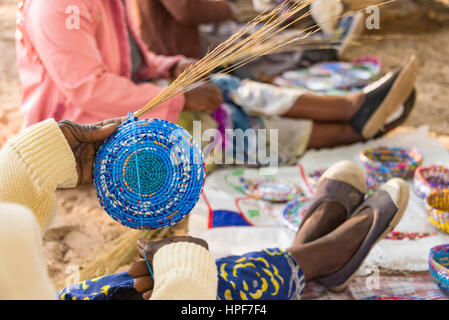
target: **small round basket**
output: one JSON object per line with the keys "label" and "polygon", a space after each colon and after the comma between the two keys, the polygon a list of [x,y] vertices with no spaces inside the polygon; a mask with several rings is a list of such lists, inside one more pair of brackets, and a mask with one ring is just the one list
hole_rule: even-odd
{"label": "small round basket", "polygon": [[431,193],[426,200],[426,206],[427,214],[429,221],[441,231],[449,233],[449,190],[442,190],[444,191]]}
{"label": "small round basket", "polygon": [[152,119],[143,120],[129,119],[120,126],[113,136],[105,141],[98,151],[96,156],[94,168],[94,183],[100,203],[107,213],[115,220],[128,227],[135,229],[157,230],[169,227],[179,222],[191,211],[198,201],[205,179],[204,161],[201,150],[190,134],[182,127],[164,120]]}
{"label": "small round basket", "polygon": [[429,271],[433,279],[441,289],[449,292],[449,244],[445,244],[447,245],[442,245],[432,248],[429,255]]}
{"label": "small round basket", "polygon": [[297,199],[288,203],[283,212],[281,219],[282,224],[293,232],[297,232],[304,218],[308,208],[311,203],[311,199],[305,197],[301,197]]}
{"label": "small round basket", "polygon": [[417,195],[422,199],[426,199],[429,194],[447,189],[449,189],[449,168],[439,165],[431,165],[427,166],[419,166],[415,172],[414,179],[414,188]]}
{"label": "small round basket", "polygon": [[368,174],[373,176],[380,182],[385,182],[390,179],[397,177],[407,179],[413,177],[416,169],[422,164],[423,158],[423,154],[418,150],[414,148],[410,149],[383,147],[377,147],[365,150],[360,154],[360,158],[364,164],[366,170]]}
{"label": "small round basket", "polygon": [[259,181],[253,180],[246,180],[243,189],[245,193],[249,196],[253,198],[270,202],[275,203],[283,203],[291,201],[298,196],[303,195],[303,191],[300,187],[295,184],[289,182],[279,181],[269,181],[263,180]]}

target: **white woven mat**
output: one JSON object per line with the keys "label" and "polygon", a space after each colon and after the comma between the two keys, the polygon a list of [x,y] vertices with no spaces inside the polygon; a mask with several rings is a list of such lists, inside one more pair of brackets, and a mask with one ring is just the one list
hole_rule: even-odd
{"label": "white woven mat", "polygon": [[[189,221],[189,235],[203,238],[209,242],[212,254],[216,257],[220,257],[228,255],[237,255],[269,247],[289,248],[295,233],[281,226],[280,217],[285,206],[281,204],[270,204],[263,201],[246,198],[244,194],[237,190],[239,177],[256,178],[260,175],[257,169],[239,169],[233,168],[214,172],[208,176],[204,191],[204,195],[191,214]],[[365,148],[376,146],[403,147],[407,148],[416,147],[424,153],[424,164],[442,164],[449,165],[449,154],[439,141],[428,137],[428,131],[426,127],[422,127],[416,130],[409,131],[363,144],[359,143],[346,147],[307,152],[299,163],[307,173],[328,167],[341,160],[353,160],[361,164],[358,155]],[[359,274],[372,272],[373,266],[386,270],[403,271],[426,271],[428,267],[428,253],[432,247],[444,243],[449,243],[449,235],[439,233],[434,236],[418,240],[382,240],[372,251]],[[434,228],[427,220],[426,213],[421,200],[414,194],[411,180],[411,200],[403,219],[395,230],[401,232],[435,232]],[[245,219],[254,226],[209,228],[210,209],[215,210],[227,210],[235,212],[241,212]],[[275,178],[298,183],[307,191],[299,166],[278,168]]]}

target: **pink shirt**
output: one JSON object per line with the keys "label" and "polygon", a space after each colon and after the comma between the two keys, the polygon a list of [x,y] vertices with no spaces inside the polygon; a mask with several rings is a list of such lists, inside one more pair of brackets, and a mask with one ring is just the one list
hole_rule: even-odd
{"label": "pink shirt", "polygon": [[[23,86],[23,93],[21,110],[25,116],[25,127],[52,117],[57,121],[65,119],[81,123],[89,123],[116,117],[121,117],[142,107],[163,89],[151,83],[136,84],[131,81],[131,66],[130,47],[126,22],[126,11],[121,0],[25,0],[19,6],[17,36],[17,50],[19,73]],[[169,69],[180,60],[182,56],[169,57],[157,55],[147,50],[130,23],[130,27],[135,39],[143,54],[144,62],[142,67],[134,76],[139,79],[156,79],[169,77]],[[161,105],[144,115],[145,118],[157,118],[176,122],[184,105],[184,97],[180,95]]]}

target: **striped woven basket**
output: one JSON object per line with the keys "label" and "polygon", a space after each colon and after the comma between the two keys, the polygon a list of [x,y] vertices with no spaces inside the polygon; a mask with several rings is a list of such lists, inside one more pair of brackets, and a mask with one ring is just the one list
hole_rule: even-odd
{"label": "striped woven basket", "polygon": [[366,170],[368,174],[374,176],[378,181],[383,182],[396,177],[407,179],[413,177],[415,170],[422,164],[423,158],[423,154],[418,150],[414,148],[410,149],[406,149],[394,147],[377,147],[365,150],[360,154],[360,158],[364,164]]}
{"label": "striped woven basket", "polygon": [[445,291],[449,291],[449,244],[445,244],[432,248],[429,255],[429,271],[432,277],[439,287]]}
{"label": "striped woven basket", "polygon": [[426,202],[426,206],[427,214],[429,221],[441,231],[449,233],[449,190],[443,190],[443,191],[431,193],[427,198]]}
{"label": "striped woven basket", "polygon": [[441,191],[449,188],[449,168],[439,165],[431,165],[427,166],[421,166],[415,171],[414,180],[414,188],[416,193],[421,199],[425,199],[430,194],[434,192]]}

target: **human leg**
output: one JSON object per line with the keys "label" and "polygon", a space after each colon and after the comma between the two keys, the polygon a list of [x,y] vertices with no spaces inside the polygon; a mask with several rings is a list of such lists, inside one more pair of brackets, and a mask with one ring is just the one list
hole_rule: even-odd
{"label": "human leg", "polygon": [[306,149],[314,149],[329,148],[352,144],[355,143],[364,141],[364,138],[353,129],[350,125],[341,123],[324,123],[314,122],[312,132]]}
{"label": "human leg", "polygon": [[346,96],[326,96],[309,93],[305,93],[299,97],[289,111],[283,116],[295,118],[308,119],[320,122],[341,122],[348,123],[363,103],[364,97],[364,93],[359,93]]}
{"label": "human leg", "polygon": [[409,99],[412,94],[417,75],[418,63],[415,56],[411,56],[397,71],[388,74],[365,88],[362,93],[355,94],[342,97],[337,97],[329,96],[325,97],[312,94],[303,94],[294,102],[292,107],[283,116],[298,118],[309,119],[318,122],[330,122],[335,123],[340,122],[348,124],[352,127],[354,132],[366,139],[373,138],[382,128],[390,117]]}
{"label": "human leg", "polygon": [[297,237],[289,250],[293,255],[303,271],[306,281],[317,280],[333,291],[340,291],[344,289],[354,276],[373,247],[398,225],[407,207],[409,199],[409,186],[404,180],[395,178],[389,181],[367,199],[352,215],[346,222],[330,233],[312,242],[304,244],[299,241]]}

